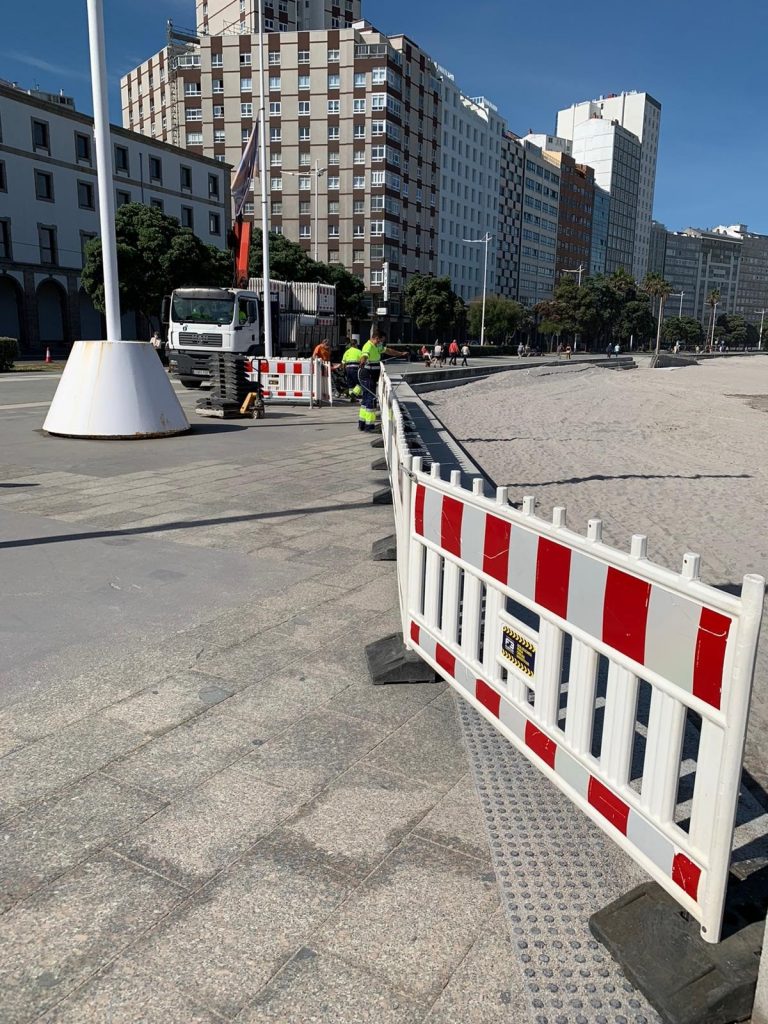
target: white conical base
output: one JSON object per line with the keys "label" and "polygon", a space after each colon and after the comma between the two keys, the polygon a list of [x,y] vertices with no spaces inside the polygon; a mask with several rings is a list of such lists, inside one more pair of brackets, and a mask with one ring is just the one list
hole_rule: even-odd
{"label": "white conical base", "polygon": [[188,431],[190,426],[165,370],[152,345],[145,342],[126,341],[116,342],[94,340],[75,342],[44,424],[44,430],[51,434],[85,438],[131,439],[174,435]]}

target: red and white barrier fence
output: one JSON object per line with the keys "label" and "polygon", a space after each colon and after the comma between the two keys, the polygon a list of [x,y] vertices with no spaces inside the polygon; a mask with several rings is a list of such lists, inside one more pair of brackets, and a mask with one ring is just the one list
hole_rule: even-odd
{"label": "red and white barrier fence", "polygon": [[246,375],[248,380],[255,382],[260,379],[264,402],[308,402],[310,406],[319,405],[324,403],[333,404],[330,364],[315,358],[298,359],[282,358],[262,358],[250,359],[250,370],[246,362]]}
{"label": "red and white barrier fence", "polygon": [[[566,795],[699,921],[704,940],[719,941],[729,866],[765,580],[757,575],[744,576],[740,598],[707,586],[699,580],[699,555],[686,554],[680,575],[647,560],[645,536],[634,536],[629,554],[602,543],[600,520],[590,520],[586,538],[566,528],[564,508],[555,508],[551,523],[534,515],[534,498],[525,498],[521,512],[510,506],[506,488],[499,488],[494,500],[483,495],[483,480],[464,490],[457,471],[444,481],[436,464],[427,475],[408,453],[399,405],[383,373],[379,397],[398,537],[398,576],[404,639]],[[685,730],[699,736],[693,779],[689,751],[683,761]]]}

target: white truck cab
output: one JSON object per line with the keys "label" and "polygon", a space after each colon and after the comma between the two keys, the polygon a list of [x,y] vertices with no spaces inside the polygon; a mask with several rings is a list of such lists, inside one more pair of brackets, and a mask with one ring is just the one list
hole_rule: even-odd
{"label": "white truck cab", "polygon": [[261,299],[255,291],[236,289],[210,288],[180,288],[164,299],[162,320],[167,326],[168,355],[170,367],[185,387],[196,388],[210,377],[209,358],[213,353],[224,352],[246,355],[263,354]]}

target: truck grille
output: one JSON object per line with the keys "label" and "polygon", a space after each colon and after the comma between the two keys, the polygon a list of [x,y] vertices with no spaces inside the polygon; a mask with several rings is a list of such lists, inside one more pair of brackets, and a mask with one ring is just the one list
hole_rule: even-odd
{"label": "truck grille", "polygon": [[179,336],[179,343],[182,348],[187,346],[198,345],[203,345],[211,347],[222,347],[223,343],[222,335],[213,333],[202,333],[185,332]]}

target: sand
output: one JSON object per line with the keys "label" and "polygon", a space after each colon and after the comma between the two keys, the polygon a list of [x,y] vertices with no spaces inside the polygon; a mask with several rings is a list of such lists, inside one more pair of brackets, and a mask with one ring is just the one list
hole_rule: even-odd
{"label": "sand", "polygon": [[[702,580],[737,593],[744,573],[755,572],[768,576],[768,358],[753,357],[711,361],[683,369],[614,371],[572,365],[508,372],[462,388],[428,395],[438,415],[498,484],[508,485],[513,503],[534,494],[539,515],[549,516],[554,505],[565,505],[570,529],[585,533],[588,518],[602,518],[605,541],[628,551],[632,533],[647,534],[649,558],[679,571],[686,550],[702,555]],[[747,749],[747,768],[768,792],[768,631],[764,615]]]}

